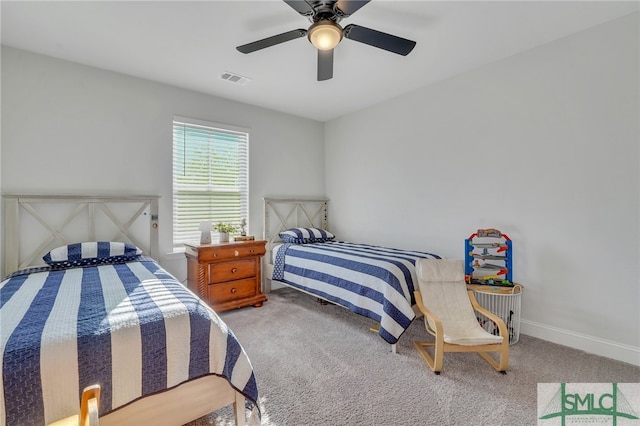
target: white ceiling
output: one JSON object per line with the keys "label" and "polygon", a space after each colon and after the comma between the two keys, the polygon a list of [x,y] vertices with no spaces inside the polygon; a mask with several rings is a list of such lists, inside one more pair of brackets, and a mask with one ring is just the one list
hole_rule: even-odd
{"label": "white ceiling", "polygon": [[[342,22],[343,26],[353,23],[417,41],[417,47],[405,58],[346,38],[335,48],[333,80],[316,82],[316,50],[304,37],[246,55],[238,52],[236,46],[298,28],[308,28],[310,22],[281,0],[243,1],[66,1],[2,1],[1,5],[1,42],[5,45],[181,87],[321,121],[325,121],[504,58],[638,10],[639,1],[495,1],[402,1],[374,0]],[[226,70],[253,79],[247,86],[235,85],[218,77]]]}

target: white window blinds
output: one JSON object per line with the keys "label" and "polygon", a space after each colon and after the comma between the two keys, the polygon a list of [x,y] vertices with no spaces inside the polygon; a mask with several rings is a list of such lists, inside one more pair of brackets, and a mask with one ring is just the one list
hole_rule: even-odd
{"label": "white window blinds", "polygon": [[180,246],[185,242],[200,241],[200,222],[205,221],[231,223],[239,229],[241,218],[248,219],[248,140],[249,134],[247,130],[189,119],[174,117],[173,128],[173,238],[174,246]]}

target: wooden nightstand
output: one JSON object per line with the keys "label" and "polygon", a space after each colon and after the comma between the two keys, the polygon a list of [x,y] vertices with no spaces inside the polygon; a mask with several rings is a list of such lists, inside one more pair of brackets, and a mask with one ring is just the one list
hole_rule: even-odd
{"label": "wooden nightstand", "polygon": [[252,305],[259,308],[267,298],[261,291],[261,258],[265,253],[265,247],[266,241],[244,241],[202,245],[192,244],[185,244],[185,253],[187,260],[188,287],[202,299],[208,302],[211,307],[218,312]]}

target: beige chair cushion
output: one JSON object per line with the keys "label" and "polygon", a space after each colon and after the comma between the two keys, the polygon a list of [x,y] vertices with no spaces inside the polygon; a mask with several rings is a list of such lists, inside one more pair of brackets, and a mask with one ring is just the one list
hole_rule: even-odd
{"label": "beige chair cushion", "polygon": [[464,260],[460,259],[419,259],[416,265],[417,277],[419,281],[464,281]]}
{"label": "beige chair cushion", "polygon": [[[464,280],[464,260],[448,260],[421,259],[416,263],[419,287],[424,305],[431,312],[442,322],[444,334],[444,341],[448,343],[468,346],[501,343],[503,339],[502,336],[495,336],[483,329],[479,324],[467,293],[466,284]],[[426,324],[435,331],[435,326],[430,319],[425,317]]]}

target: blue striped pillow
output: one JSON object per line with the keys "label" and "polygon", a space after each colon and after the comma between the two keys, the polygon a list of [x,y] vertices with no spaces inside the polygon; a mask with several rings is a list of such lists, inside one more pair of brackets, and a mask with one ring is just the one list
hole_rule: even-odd
{"label": "blue striped pillow", "polygon": [[76,243],[55,248],[45,255],[43,259],[47,264],[57,268],[62,268],[78,266],[98,265],[105,264],[122,263],[136,258],[143,253],[139,248],[132,244],[120,242],[100,242],[90,242]]}
{"label": "blue striped pillow", "polygon": [[296,243],[301,244],[317,242],[330,241],[336,237],[328,231],[317,228],[291,228],[287,230],[279,233],[280,238],[286,243]]}

